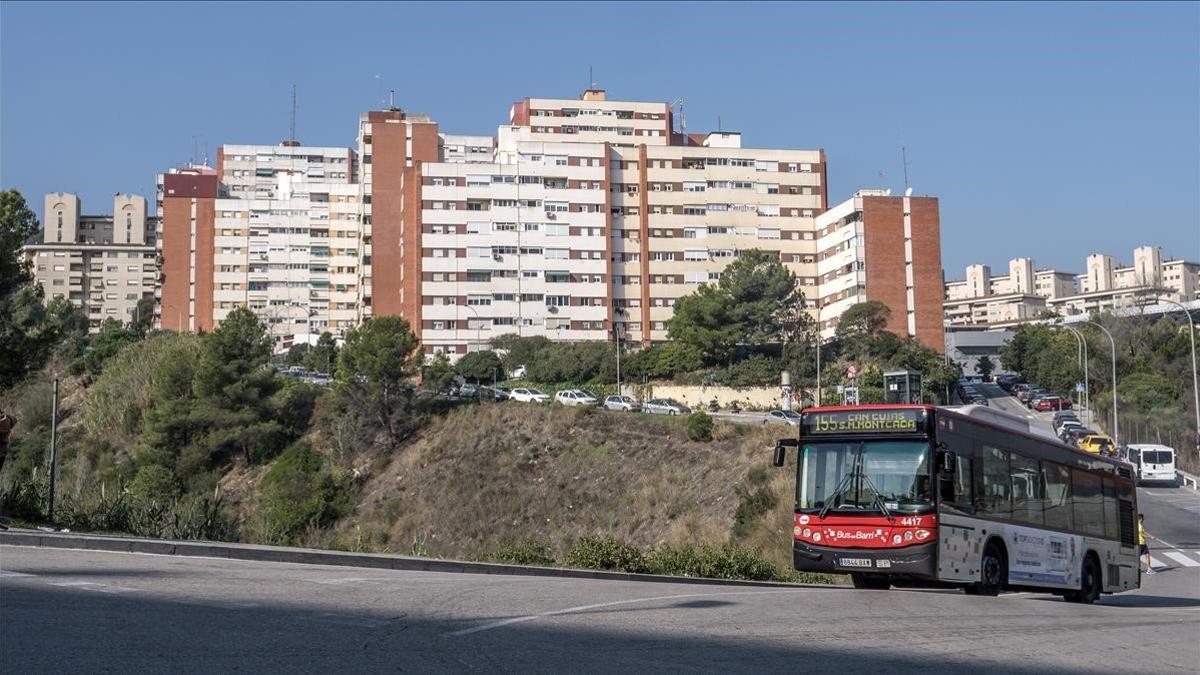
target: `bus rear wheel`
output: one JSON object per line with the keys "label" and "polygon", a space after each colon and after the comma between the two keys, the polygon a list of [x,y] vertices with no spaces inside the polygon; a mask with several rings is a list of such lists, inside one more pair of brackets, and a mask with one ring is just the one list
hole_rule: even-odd
{"label": "bus rear wheel", "polygon": [[891,589],[891,580],[886,576],[869,575],[860,573],[851,573],[851,580],[854,587],[858,589],[885,590]]}
{"label": "bus rear wheel", "polygon": [[1098,564],[1093,556],[1089,555],[1084,561],[1083,572],[1080,590],[1069,591],[1063,595],[1065,601],[1084,604],[1092,604],[1099,599],[1102,589],[1101,575]]}

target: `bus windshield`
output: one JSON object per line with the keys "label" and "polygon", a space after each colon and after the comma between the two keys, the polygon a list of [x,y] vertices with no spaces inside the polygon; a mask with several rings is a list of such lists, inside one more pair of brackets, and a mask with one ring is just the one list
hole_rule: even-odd
{"label": "bus windshield", "polygon": [[930,446],[927,441],[907,440],[869,440],[865,441],[824,441],[804,444],[800,452],[797,487],[797,509],[864,510],[898,511],[912,513],[932,508],[930,461]]}

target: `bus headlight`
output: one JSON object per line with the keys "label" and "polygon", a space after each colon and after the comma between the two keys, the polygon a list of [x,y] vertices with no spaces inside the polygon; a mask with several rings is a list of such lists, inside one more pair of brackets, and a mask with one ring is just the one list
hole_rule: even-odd
{"label": "bus headlight", "polygon": [[797,527],[794,527],[794,536],[798,537],[801,536],[801,529],[799,526],[795,526]]}

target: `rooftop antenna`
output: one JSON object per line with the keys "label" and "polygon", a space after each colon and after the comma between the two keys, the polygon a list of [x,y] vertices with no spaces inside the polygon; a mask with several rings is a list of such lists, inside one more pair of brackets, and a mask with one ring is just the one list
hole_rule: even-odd
{"label": "rooftop antenna", "polygon": [[394,111],[395,107],[394,98],[395,90],[393,89],[389,89],[389,109]]}
{"label": "rooftop antenna", "polygon": [[904,184],[907,192],[909,188],[908,169],[909,164],[907,160],[906,153],[906,147],[902,145],[902,161],[904,176]]}
{"label": "rooftop antenna", "polygon": [[670,106],[674,107],[678,106],[679,114],[680,134],[686,136],[686,119],[684,111],[684,97],[680,97]]}
{"label": "rooftop antenna", "polygon": [[295,141],[297,137],[296,134],[297,97],[297,85],[293,82],[292,95],[292,102],[290,124],[290,134],[289,139]]}
{"label": "rooftop antenna", "polygon": [[593,69],[591,65],[589,65],[589,76],[588,74],[589,89],[595,89],[595,81],[593,75]]}
{"label": "rooftop antenna", "polygon": [[197,134],[192,136],[193,142],[193,151],[191,156],[189,160],[189,165],[195,165],[197,157],[199,153],[198,148],[198,138]]}

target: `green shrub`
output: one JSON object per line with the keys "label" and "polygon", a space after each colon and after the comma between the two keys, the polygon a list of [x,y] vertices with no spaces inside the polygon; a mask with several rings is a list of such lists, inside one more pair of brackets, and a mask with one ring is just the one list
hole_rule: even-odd
{"label": "green shrub", "polygon": [[738,490],[741,499],[735,514],[735,520],[732,530],[732,535],[736,538],[744,537],[749,533],[755,520],[772,510],[777,504],[777,498],[773,491],[766,487],[762,487],[751,493],[743,488]]}
{"label": "green shrub", "polygon": [[311,450],[306,443],[297,443],[286,450],[271,467],[261,482],[259,490],[260,514],[263,520],[264,536],[268,541],[287,544],[293,542],[310,527],[325,527],[350,509],[349,483],[345,478],[337,475],[327,464],[323,456]]}
{"label": "green shrub", "polygon": [[582,537],[567,554],[566,564],[570,567],[618,571],[633,573],[643,573],[648,571],[645,557],[636,547],[608,536]]}
{"label": "green shrub", "polygon": [[686,420],[686,434],[689,439],[693,441],[711,441],[713,437],[713,420],[708,414],[702,411],[697,411],[690,414]]}
{"label": "green shrub", "polygon": [[0,494],[0,512],[11,517],[27,521],[39,521],[44,518],[48,492],[48,481],[44,472],[39,472],[35,467],[31,472],[16,475],[7,489]]}
{"label": "green shrub", "polygon": [[528,540],[523,540],[504,545],[480,557],[479,561],[521,565],[554,566],[557,562],[552,551],[547,546]]}
{"label": "green shrub", "polygon": [[653,552],[646,560],[651,572],[667,575],[729,579],[765,580],[783,580],[789,576],[777,570],[774,565],[755,552],[730,544],[718,546],[702,545],[686,545],[678,548],[664,547]]}
{"label": "green shrub", "polygon": [[156,464],[148,464],[140,467],[128,487],[129,492],[134,498],[144,501],[171,500],[177,495],[178,487],[173,472],[164,466]]}

